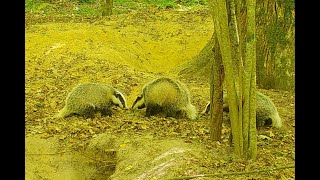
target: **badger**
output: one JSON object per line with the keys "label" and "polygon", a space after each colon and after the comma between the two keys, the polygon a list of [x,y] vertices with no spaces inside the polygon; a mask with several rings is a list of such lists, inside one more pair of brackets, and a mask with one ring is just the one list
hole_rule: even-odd
{"label": "badger", "polygon": [[112,110],[111,110],[114,105],[119,107],[123,109],[127,108],[126,100],[124,96],[121,92],[110,86],[105,84],[91,83],[80,83],[72,89],[70,93],[66,96],[65,105],[59,112],[55,117],[59,117],[63,118],[75,114],[82,116],[86,118],[93,117],[94,113],[99,112],[104,116],[109,115],[107,116],[112,116]]}
{"label": "badger", "polygon": [[179,81],[167,77],[163,77],[152,81],[146,84],[142,89],[142,93],[137,97],[132,106],[132,110],[146,108],[146,116],[148,117],[159,114],[163,114],[167,117],[173,117],[177,118],[182,117],[186,117],[193,120],[197,118],[197,111],[195,107],[191,104],[190,99],[190,95],[189,91],[185,85]]}
{"label": "badger", "polygon": [[[257,127],[268,126],[272,126],[278,128],[282,127],[282,121],[280,117],[276,107],[269,97],[265,95],[260,92],[256,91],[256,125]],[[227,102],[226,99],[226,95],[222,98],[224,99],[223,110],[223,111],[227,112],[229,111],[229,107]],[[204,114],[209,113],[210,109],[210,102],[209,102],[206,107],[204,111],[202,113]]]}

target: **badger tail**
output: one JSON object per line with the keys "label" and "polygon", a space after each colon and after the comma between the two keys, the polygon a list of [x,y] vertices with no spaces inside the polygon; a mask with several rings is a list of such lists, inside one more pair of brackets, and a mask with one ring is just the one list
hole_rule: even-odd
{"label": "badger tail", "polygon": [[272,126],[278,128],[282,127],[282,121],[280,117],[278,112],[276,110],[276,114],[275,112],[273,119],[272,117]]}
{"label": "badger tail", "polygon": [[53,117],[57,118],[63,118],[69,115],[70,114],[66,107],[65,107],[59,111],[60,112]]}

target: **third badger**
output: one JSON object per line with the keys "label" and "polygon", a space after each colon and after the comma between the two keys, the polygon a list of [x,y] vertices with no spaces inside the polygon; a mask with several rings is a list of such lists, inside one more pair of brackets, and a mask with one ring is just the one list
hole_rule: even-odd
{"label": "third badger", "polygon": [[186,117],[190,119],[196,119],[197,115],[197,111],[195,107],[191,103],[190,99],[191,97],[189,91],[185,85],[179,81],[171,79],[172,78],[163,77],[152,81],[148,83],[143,87],[142,92],[137,98],[133,104],[132,107],[133,110],[139,109],[146,108],[146,115],[147,117],[159,114],[163,114],[168,117],[176,117],[174,118],[182,117]]}
{"label": "third badger", "polygon": [[[269,97],[265,95],[260,92],[256,91],[256,125],[257,127],[268,126],[272,126],[278,128],[282,127],[282,121],[277,110],[277,109],[274,104]],[[224,102],[223,107],[223,111],[229,112],[229,107],[227,101],[227,96],[224,96],[223,99]],[[203,113],[208,113],[210,110],[210,103],[208,103]]]}

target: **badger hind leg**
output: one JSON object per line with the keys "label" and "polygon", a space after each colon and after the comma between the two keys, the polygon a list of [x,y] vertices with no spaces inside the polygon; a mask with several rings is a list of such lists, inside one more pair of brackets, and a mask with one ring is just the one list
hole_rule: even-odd
{"label": "badger hind leg", "polygon": [[182,114],[183,113],[179,110],[177,110],[173,107],[167,107],[163,109],[164,113],[165,111],[166,117],[170,117],[179,118]]}
{"label": "badger hind leg", "polygon": [[271,126],[272,124],[272,119],[270,118],[266,119],[264,122],[264,126]]}
{"label": "badger hind leg", "polygon": [[112,112],[111,108],[104,108],[100,111],[103,116],[108,116],[112,117]]}
{"label": "badger hind leg", "polygon": [[160,113],[162,109],[160,105],[151,105],[149,104],[146,108],[146,117],[148,117],[156,115]]}
{"label": "badger hind leg", "polygon": [[179,110],[175,111],[175,117],[178,118],[182,118],[186,117],[186,113],[185,110]]}
{"label": "badger hind leg", "polygon": [[264,122],[269,121],[266,119],[262,119],[257,116],[256,119],[256,127],[259,128],[264,126],[268,124]]}
{"label": "badger hind leg", "polygon": [[86,107],[82,110],[77,113],[74,114],[77,114],[85,118],[85,119],[90,118],[94,118],[95,112],[96,112],[96,108],[93,106],[88,106]]}

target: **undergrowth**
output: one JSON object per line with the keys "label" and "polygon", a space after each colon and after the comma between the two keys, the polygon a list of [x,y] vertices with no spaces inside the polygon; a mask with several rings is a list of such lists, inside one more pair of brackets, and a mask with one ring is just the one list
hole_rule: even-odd
{"label": "undergrowth", "polygon": [[[64,15],[69,14],[96,16],[100,15],[100,5],[99,0],[64,0],[60,1],[54,0],[25,0],[25,12],[33,14],[43,14],[47,15],[52,14],[60,14]],[[141,9],[142,8],[155,7],[159,9],[174,9],[182,6],[189,7],[193,7],[205,5],[207,4],[207,0],[136,0],[138,1],[130,0],[114,0],[113,5],[113,14],[122,14],[127,13],[133,10]]]}

